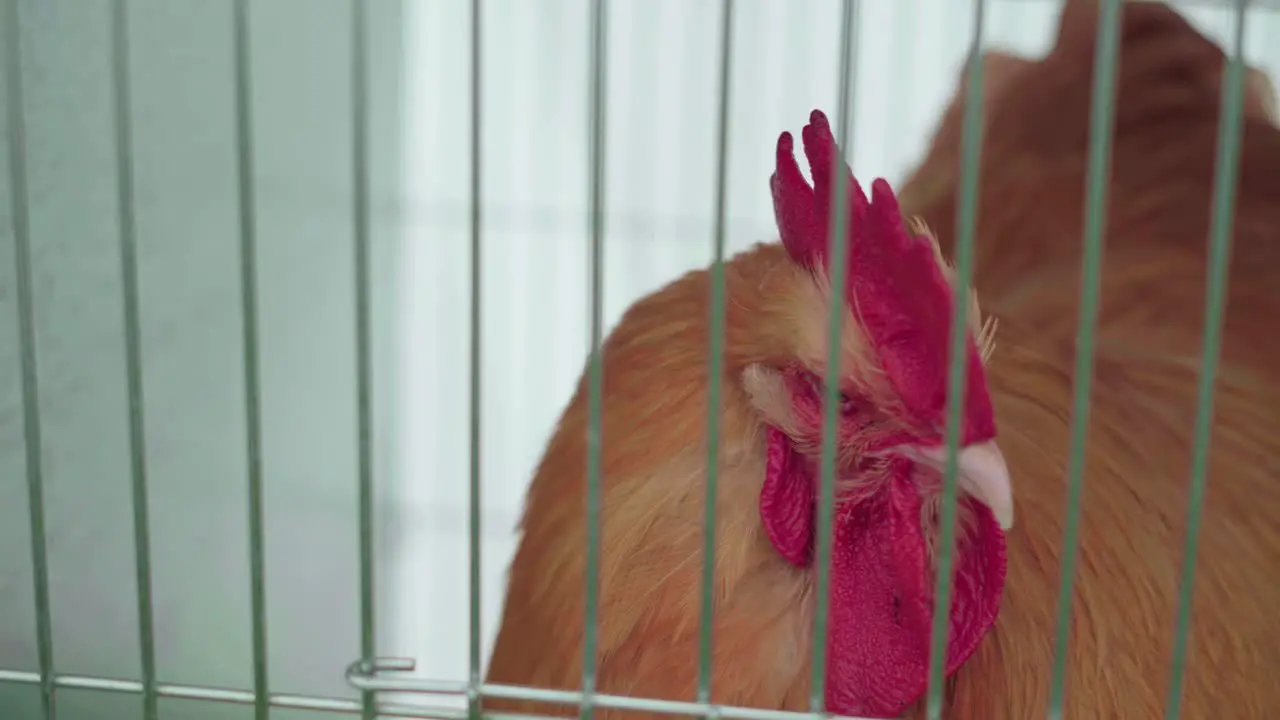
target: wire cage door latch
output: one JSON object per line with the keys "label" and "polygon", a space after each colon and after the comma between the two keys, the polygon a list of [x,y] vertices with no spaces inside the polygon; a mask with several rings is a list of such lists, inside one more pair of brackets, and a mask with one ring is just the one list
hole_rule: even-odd
{"label": "wire cage door latch", "polygon": [[454,688],[445,686],[435,690],[417,686],[421,683],[411,681],[411,685],[406,684],[405,680],[396,680],[379,677],[379,673],[388,672],[412,672],[416,667],[416,660],[410,658],[382,657],[370,659],[360,659],[350,664],[345,671],[345,679],[348,684],[358,690],[375,692],[380,691],[402,691],[435,692],[448,693]]}

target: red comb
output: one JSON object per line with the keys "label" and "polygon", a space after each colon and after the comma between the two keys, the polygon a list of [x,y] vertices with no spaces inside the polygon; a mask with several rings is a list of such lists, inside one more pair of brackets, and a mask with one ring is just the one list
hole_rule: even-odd
{"label": "red comb", "polygon": [[[847,246],[848,270],[844,293],[876,350],[883,368],[909,410],[934,422],[944,408],[946,399],[946,365],[953,300],[952,289],[937,263],[930,242],[907,232],[895,195],[886,180],[874,179],[869,200],[843,160],[824,113],[814,109],[801,136],[814,183],[811,189],[795,161],[792,135],[783,131],[777,143],[775,172],[770,179],[776,220],[783,244],[794,261],[812,270],[827,269],[833,176],[836,164],[846,175],[848,205]],[[993,428],[983,371],[971,338],[966,415],[982,427],[970,428],[979,432]]]}

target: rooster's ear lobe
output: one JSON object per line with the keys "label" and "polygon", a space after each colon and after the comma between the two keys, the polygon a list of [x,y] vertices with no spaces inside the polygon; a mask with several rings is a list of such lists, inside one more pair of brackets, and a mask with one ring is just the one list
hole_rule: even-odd
{"label": "rooster's ear lobe", "polygon": [[783,375],[779,370],[760,364],[753,364],[744,369],[742,376],[742,383],[751,405],[763,422],[777,428],[790,435],[794,435],[797,430],[790,393]]}

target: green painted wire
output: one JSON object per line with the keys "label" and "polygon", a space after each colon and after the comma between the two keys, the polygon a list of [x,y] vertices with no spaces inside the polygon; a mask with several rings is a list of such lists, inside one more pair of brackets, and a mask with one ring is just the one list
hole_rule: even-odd
{"label": "green painted wire", "polygon": [[145,409],[141,351],[134,168],[133,164],[128,19],[127,0],[114,0],[112,19],[112,60],[114,99],[118,207],[128,403],[128,429],[132,478],[137,609],[143,696],[143,717],[147,720],[155,720],[159,717],[154,634],[148,484],[144,415]]}
{"label": "green painted wire", "polygon": [[1091,104],[1090,143],[1086,189],[1081,291],[1074,374],[1075,381],[1068,472],[1068,498],[1058,599],[1054,659],[1048,717],[1055,720],[1063,716],[1071,610],[1072,588],[1078,551],[1078,541],[1093,368],[1094,344],[1097,321],[1102,252],[1106,217],[1111,142],[1113,137],[1115,83],[1118,61],[1122,0],[1105,0],[1097,31]]}
{"label": "green painted wire", "polygon": [[1228,279],[1233,215],[1240,160],[1245,71],[1243,52],[1247,0],[1236,0],[1231,60],[1226,69],[1217,145],[1206,297],[1205,326],[1192,457],[1188,517],[1177,609],[1177,620],[1172,653],[1171,676],[1166,714],[1167,720],[1174,720],[1180,716],[1183,678],[1185,672],[1196,557],[1206,483],[1215,386],[1221,341],[1223,308]]}
{"label": "green painted wire", "polygon": [[711,269],[711,303],[709,329],[709,369],[710,381],[707,416],[707,467],[704,526],[703,568],[699,649],[699,674],[697,700],[705,705],[710,703],[712,644],[712,630],[714,618],[714,591],[715,529],[721,432],[723,364],[723,353],[725,326],[725,292],[724,267],[727,191],[727,148],[732,70],[732,35],[734,0],[724,0],[722,10],[718,118],[718,137],[715,199],[714,260]]}
{"label": "green painted wire", "polygon": [[[361,657],[367,661],[376,657],[374,503],[372,446],[372,429],[370,267],[368,124],[367,3],[363,0],[351,0],[351,62],[354,267],[356,366],[359,533]],[[375,693],[367,692],[361,695],[363,720],[375,720],[377,712]],[[256,720],[267,720],[265,714]]]}
{"label": "green painted wire", "polygon": [[593,0],[590,13],[589,98],[589,118],[590,140],[589,150],[590,254],[589,268],[590,284],[590,311],[589,426],[587,434],[587,469],[588,473],[585,602],[586,608],[583,646],[582,685],[585,697],[581,709],[582,720],[590,720],[594,714],[593,696],[596,689],[596,657],[598,638],[598,588],[599,584],[600,502],[603,394],[603,365],[602,350],[603,256],[606,94],[605,82],[606,10],[603,0]]}
{"label": "green painted wire", "polygon": [[481,700],[478,689],[481,683],[482,644],[481,639],[481,447],[482,355],[481,271],[482,207],[481,157],[482,128],[481,117],[483,83],[481,62],[483,53],[481,26],[482,10],[480,0],[474,0],[472,4],[471,29],[471,143],[470,152],[471,174],[471,306],[470,329],[470,401],[469,558],[469,580],[470,584],[468,702],[469,717],[473,720],[480,720],[482,713]]}
{"label": "green painted wire", "polygon": [[985,0],[976,0],[974,8],[974,24],[969,50],[967,86],[962,124],[961,175],[956,227],[957,233],[953,311],[950,339],[946,434],[946,455],[940,523],[940,546],[935,587],[928,683],[927,716],[930,720],[941,720],[945,679],[945,652],[948,634],[954,557],[955,518],[957,499],[958,456],[968,355],[965,351],[968,330],[967,314],[977,207],[980,153],[982,140],[982,38],[985,16]]}
{"label": "green painted wire", "polygon": [[8,113],[8,148],[13,226],[20,353],[26,470],[29,506],[32,560],[42,715],[47,720],[55,720],[55,674],[43,486],[43,463],[39,401],[39,375],[36,354],[34,305],[31,279],[30,234],[26,158],[26,147],[19,0],[9,0],[4,24],[5,76]]}
{"label": "green painted wire", "polygon": [[[820,490],[817,516],[815,566],[817,570],[816,597],[812,654],[810,708],[813,713],[825,713],[825,690],[830,596],[830,568],[832,548],[837,441],[838,399],[841,338],[845,306],[840,293],[833,293],[829,316],[823,410],[823,438],[820,465]],[[836,171],[832,172],[831,209],[828,264],[832,287],[843,289],[847,272],[848,210],[847,173],[839,168],[843,158],[838,156],[841,150],[849,149],[849,127],[853,113],[851,102],[855,75],[852,56],[856,49],[858,7],[855,0],[843,0],[838,83],[838,106],[840,110],[837,121],[835,157]]]}
{"label": "green painted wire", "polygon": [[256,203],[254,187],[254,150],[249,11],[248,0],[237,0],[234,9],[234,31],[237,144],[243,331],[243,368],[245,384],[246,422],[246,451],[248,486],[253,662],[256,720],[267,720],[270,712],[269,698],[266,602],[262,468],[261,396],[260,389],[256,235]]}
{"label": "green painted wire", "polygon": [[473,0],[472,5],[471,30],[471,188],[471,307],[470,330],[470,401],[469,558],[470,604],[469,621],[468,713],[471,720],[480,720],[482,713],[481,700],[478,690],[481,683],[482,642],[481,621],[481,479],[482,475],[481,458],[482,345],[481,278],[482,201],[481,160],[482,57],[483,53],[481,26],[482,13],[480,0]]}

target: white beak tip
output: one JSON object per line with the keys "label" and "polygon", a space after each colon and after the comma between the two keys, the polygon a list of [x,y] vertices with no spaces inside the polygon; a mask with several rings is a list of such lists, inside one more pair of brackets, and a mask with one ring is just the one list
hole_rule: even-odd
{"label": "white beak tip", "polygon": [[1008,531],[1014,526],[1014,510],[1011,478],[1002,453],[995,442],[991,441],[962,449],[959,455],[960,479],[970,493],[990,508],[1002,530]]}
{"label": "white beak tip", "polygon": [[1007,532],[1013,528],[1014,524],[1014,514],[1012,503],[1002,508],[993,509],[1001,529]]}
{"label": "white beak tip", "polygon": [[[1002,453],[994,440],[961,448],[957,457],[959,483],[968,494],[981,502],[991,510],[1002,530],[1007,531],[1014,526],[1014,513],[1011,478]],[[938,448],[916,448],[911,455],[940,469],[945,461],[945,450]]]}

